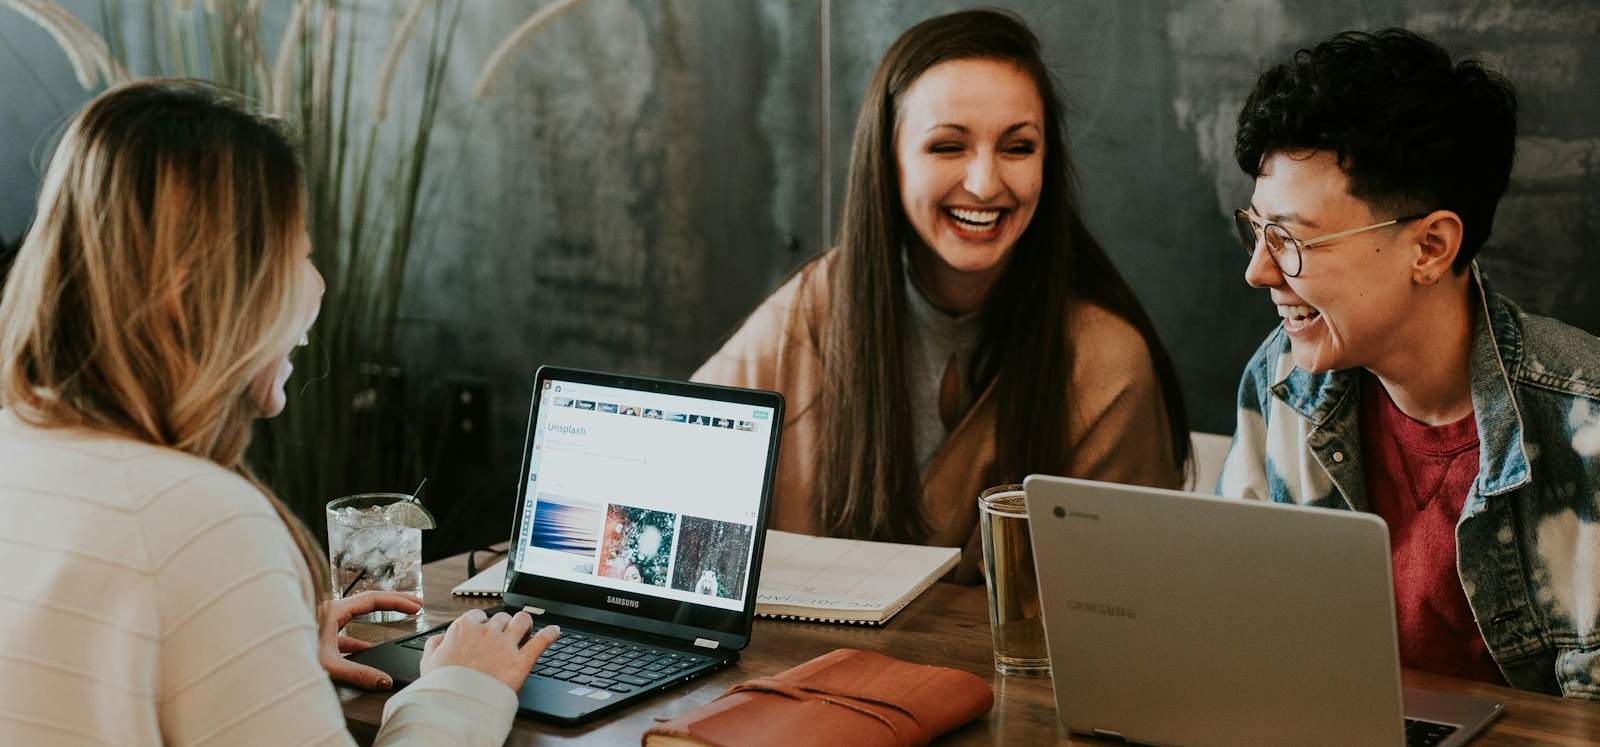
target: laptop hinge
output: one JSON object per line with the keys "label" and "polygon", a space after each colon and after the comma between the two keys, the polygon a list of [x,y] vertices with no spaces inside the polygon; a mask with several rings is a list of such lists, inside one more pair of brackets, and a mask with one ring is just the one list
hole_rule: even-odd
{"label": "laptop hinge", "polygon": [[710,649],[717,649],[719,646],[719,642],[703,638],[696,638],[694,645],[698,647],[702,647]]}
{"label": "laptop hinge", "polygon": [[521,610],[527,612],[534,617],[538,617],[546,614],[546,609],[541,608],[530,605],[526,605]]}

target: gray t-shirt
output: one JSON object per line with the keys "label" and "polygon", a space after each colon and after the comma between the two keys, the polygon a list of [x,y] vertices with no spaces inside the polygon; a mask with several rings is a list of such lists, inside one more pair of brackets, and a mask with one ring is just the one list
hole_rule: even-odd
{"label": "gray t-shirt", "polygon": [[910,313],[903,347],[909,388],[913,446],[919,469],[923,469],[949,433],[941,419],[939,411],[939,397],[947,366],[953,354],[959,367],[959,413],[965,415],[976,395],[968,379],[969,367],[981,330],[980,312],[976,311],[960,316],[953,316],[932,306],[911,276],[907,257],[903,285]]}

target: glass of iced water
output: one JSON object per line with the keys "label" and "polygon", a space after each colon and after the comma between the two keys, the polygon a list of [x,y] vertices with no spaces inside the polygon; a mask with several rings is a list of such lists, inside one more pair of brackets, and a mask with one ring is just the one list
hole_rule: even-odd
{"label": "glass of iced water", "polygon": [[[369,493],[339,498],[327,504],[328,542],[335,598],[343,598],[371,589],[402,592],[421,597],[423,593],[421,569],[421,531],[434,526],[432,515],[409,495],[396,493]],[[410,617],[402,612],[379,611],[355,618],[365,622],[390,622]]]}

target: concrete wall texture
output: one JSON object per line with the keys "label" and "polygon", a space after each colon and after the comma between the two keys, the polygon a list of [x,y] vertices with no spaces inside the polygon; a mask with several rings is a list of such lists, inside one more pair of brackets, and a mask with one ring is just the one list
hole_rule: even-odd
{"label": "concrete wall texture", "polygon": [[[424,207],[422,242],[405,311],[405,365],[418,390],[461,373],[489,383],[496,411],[483,507],[498,521],[513,496],[532,371],[542,362],[686,377],[790,270],[822,248],[837,218],[857,106],[877,59],[900,32],[922,18],[962,7],[998,5],[1020,13],[1040,36],[1049,62],[1070,103],[1069,132],[1089,222],[1150,309],[1180,371],[1196,429],[1227,432],[1240,366],[1277,319],[1264,293],[1247,288],[1229,224],[1230,210],[1247,202],[1250,186],[1231,158],[1232,121],[1261,64],[1345,29],[1402,26],[1432,35],[1456,53],[1486,58],[1517,84],[1522,106],[1518,164],[1482,262],[1497,286],[1531,310],[1600,332],[1600,251],[1600,169],[1600,0],[1417,0],[1329,4],[1304,0],[1016,0],[983,2],[850,0],[594,0],[554,21],[514,62],[489,98],[469,102],[471,79],[496,41],[543,2],[501,0],[467,3]],[[14,237],[26,226],[53,131],[86,96],[44,34],[9,9],[0,11],[0,235]],[[100,4],[75,0],[65,6],[92,22]],[[385,3],[363,2],[378,23],[395,12]],[[386,32],[362,33],[381,51]]]}

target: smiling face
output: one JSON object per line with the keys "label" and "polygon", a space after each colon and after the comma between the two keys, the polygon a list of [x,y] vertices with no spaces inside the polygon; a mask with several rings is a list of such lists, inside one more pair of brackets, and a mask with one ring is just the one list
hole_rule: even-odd
{"label": "smiling face", "polygon": [[[982,296],[999,276],[1015,244],[1033,217],[1042,187],[1045,152],[1043,103],[1033,79],[1011,62],[967,58],[931,66],[899,97],[895,145],[902,210],[922,243],[912,249],[912,263],[929,294]],[[942,304],[939,298],[930,297],[936,306],[969,306],[954,299]]]}
{"label": "smiling face", "polygon": [[[1250,286],[1268,289],[1289,336],[1295,366],[1312,373],[1366,366],[1390,356],[1392,347],[1410,336],[1398,332],[1412,323],[1425,322],[1410,311],[1414,300],[1413,273],[1418,248],[1409,242],[1408,224],[1357,234],[1302,250],[1302,268],[1298,277],[1285,277],[1264,245],[1259,240],[1245,276]],[[1325,151],[1275,152],[1265,159],[1250,203],[1257,220],[1277,223],[1298,239],[1311,239],[1388,220],[1396,216],[1375,214],[1367,204],[1348,193],[1349,180],[1332,153]]]}

